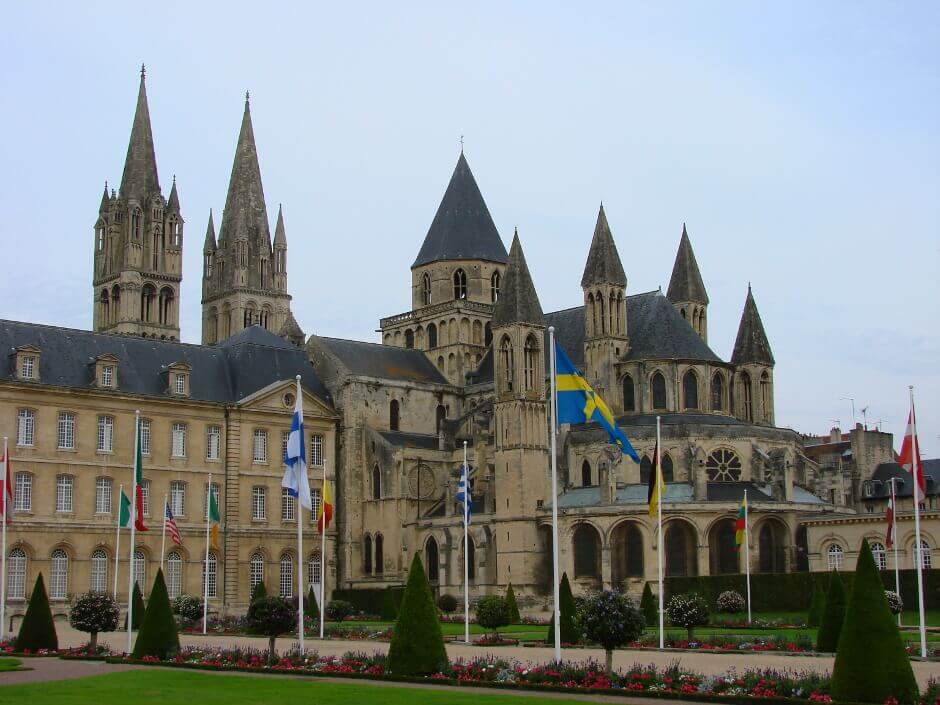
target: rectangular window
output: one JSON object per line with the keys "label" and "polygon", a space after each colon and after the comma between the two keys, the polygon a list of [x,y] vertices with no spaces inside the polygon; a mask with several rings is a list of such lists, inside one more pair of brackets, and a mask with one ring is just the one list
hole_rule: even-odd
{"label": "rectangular window", "polygon": [[140,419],[140,447],[142,455],[150,455],[151,451],[151,421],[148,419]]}
{"label": "rectangular window", "polygon": [[208,557],[208,561],[203,560],[203,578],[209,598],[217,598],[217,572],[218,560],[215,553],[209,553]]}
{"label": "rectangular window", "polygon": [[256,486],[252,488],[252,520],[266,520],[266,487]]}
{"label": "rectangular window", "polygon": [[111,514],[112,490],[112,480],[109,478],[101,477],[96,479],[95,510],[95,514]]}
{"label": "rectangular window", "polygon": [[28,380],[34,379],[35,373],[35,364],[36,360],[35,356],[27,355],[22,357],[22,378]]}
{"label": "rectangular window", "polygon": [[185,483],[181,481],[171,481],[170,486],[170,501],[172,513],[176,519],[185,515]]}
{"label": "rectangular window", "polygon": [[60,475],[57,477],[56,490],[56,512],[73,512],[73,477],[68,475]]}
{"label": "rectangular window", "polygon": [[144,516],[150,516],[150,480],[146,479],[141,483],[142,505],[142,512]]}
{"label": "rectangular window", "polygon": [[22,409],[18,411],[17,434],[17,445],[30,447],[34,445],[35,435],[35,411],[31,409]]}
{"label": "rectangular window", "polygon": [[283,431],[281,435],[281,463],[286,465],[286,461],[287,447],[289,436],[289,431]]}
{"label": "rectangular window", "polygon": [[321,501],[321,492],[319,488],[313,489],[312,487],[311,492],[311,523],[316,523]]}
{"label": "rectangular window", "polygon": [[282,521],[295,521],[295,509],[296,503],[294,499],[286,488],[282,488],[282,497],[281,507]]}
{"label": "rectangular window", "polygon": [[176,388],[176,393],[179,395],[184,395],[186,390],[186,376],[183,374],[177,374],[175,378]]}
{"label": "rectangular window", "polygon": [[58,418],[57,447],[64,450],[74,450],[75,446],[74,430],[75,428],[75,415],[71,412],[60,412]]}
{"label": "rectangular window", "polygon": [[186,453],[186,424],[177,422],[172,424],[172,434],[171,453],[172,457],[181,458],[185,457]]}
{"label": "rectangular window", "polygon": [[267,463],[267,431],[263,429],[255,429],[253,436],[253,463]]}
{"label": "rectangular window", "polygon": [[101,376],[101,383],[103,387],[109,388],[113,386],[114,367],[110,365],[106,365],[102,367]]}
{"label": "rectangular window", "polygon": [[27,512],[31,511],[31,503],[32,475],[26,472],[18,472],[15,477],[14,510],[17,511]]}
{"label": "rectangular window", "polygon": [[98,416],[97,448],[98,452],[113,452],[113,429],[114,419],[110,416]]}
{"label": "rectangular window", "polygon": [[217,426],[209,426],[207,429],[206,454],[206,458],[210,460],[218,460],[220,456],[221,428]]}
{"label": "rectangular window", "polygon": [[320,467],[323,465],[323,436],[318,434],[312,434],[310,438],[310,448],[309,457],[311,466]]}
{"label": "rectangular window", "polygon": [[[213,482],[211,486],[211,491],[217,506],[221,514],[220,493],[220,487],[218,483]],[[208,519],[209,504],[206,500],[205,512],[204,513],[203,520]],[[208,486],[204,488],[203,497],[208,500],[208,493],[209,489]]]}

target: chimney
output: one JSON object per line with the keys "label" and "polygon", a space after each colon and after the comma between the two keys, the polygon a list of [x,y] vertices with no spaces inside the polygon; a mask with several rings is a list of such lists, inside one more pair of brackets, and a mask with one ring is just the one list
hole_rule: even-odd
{"label": "chimney", "polygon": [[841,430],[837,427],[833,427],[830,432],[830,442],[834,443],[841,442],[842,438]]}

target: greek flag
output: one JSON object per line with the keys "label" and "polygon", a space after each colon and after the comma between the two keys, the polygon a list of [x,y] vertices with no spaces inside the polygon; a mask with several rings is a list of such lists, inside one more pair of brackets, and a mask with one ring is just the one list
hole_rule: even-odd
{"label": "greek flag", "polygon": [[472,511],[472,497],[469,486],[469,468],[466,466],[462,466],[456,494],[455,495],[455,501],[465,508],[465,521],[469,524]]}
{"label": "greek flag", "polygon": [[285,456],[286,469],[282,482],[282,487],[287,489],[290,496],[299,498],[300,505],[308,509],[312,508],[311,496],[305,455],[302,398],[302,393],[298,379],[295,406]]}

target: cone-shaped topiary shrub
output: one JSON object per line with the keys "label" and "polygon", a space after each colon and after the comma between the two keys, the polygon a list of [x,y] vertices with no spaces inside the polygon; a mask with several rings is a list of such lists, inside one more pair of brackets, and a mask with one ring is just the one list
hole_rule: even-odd
{"label": "cone-shaped topiary shrub", "polygon": [[820,626],[817,635],[816,648],[817,652],[835,652],[838,645],[845,611],[845,598],[844,585],[837,571],[831,571],[824,609],[820,622]]}
{"label": "cone-shaped topiary shrub", "polygon": [[386,664],[387,670],[395,675],[421,675],[437,673],[447,666],[447,657],[435,602],[418,553],[416,551],[411,565],[406,586],[388,653]]}
{"label": "cone-shaped topiary shrub", "polygon": [[176,622],[173,615],[163,575],[162,568],[158,570],[143,619],[131,657],[138,659],[147,656],[155,656],[163,660],[180,650],[180,646]]}
{"label": "cone-shaped topiary shrub", "polygon": [[649,582],[646,582],[641,598],[640,605],[640,609],[644,616],[645,622],[648,627],[658,626],[658,616],[659,608],[657,598],[654,596]]}
{"label": "cone-shaped topiary shrub", "polygon": [[[560,643],[578,643],[581,639],[580,629],[578,625],[576,605],[566,573],[565,571],[560,582],[559,595],[560,627]],[[554,613],[550,618],[550,628],[545,643],[554,644]]]}
{"label": "cone-shaped topiary shrub", "polygon": [[251,593],[250,600],[249,604],[253,603],[257,600],[262,598],[267,597],[267,593],[265,585],[263,581],[259,581],[255,586]]}
{"label": "cone-shaped topiary shrub", "polygon": [[893,697],[900,703],[915,703],[918,697],[918,689],[909,659],[902,643],[898,628],[888,606],[883,585],[866,539],[862,545],[840,635],[831,682],[831,694],[834,700],[843,701],[882,703]]}
{"label": "cone-shaped topiary shrub", "polygon": [[818,581],[814,580],[813,583],[811,600],[807,618],[807,626],[812,627],[819,627],[824,609],[825,605],[825,593]]}
{"label": "cone-shaped topiary shrub", "polygon": [[58,646],[57,636],[41,572],[37,578],[28,606],[15,643],[15,650],[21,652],[28,650],[34,652],[42,649],[57,650]]}
{"label": "cone-shaped topiary shrub", "polygon": [[312,584],[309,588],[304,604],[304,613],[314,624],[317,629],[319,628],[320,613],[316,596]]}
{"label": "cone-shaped topiary shrub", "polygon": [[[135,580],[132,596],[132,602],[133,606],[132,615],[133,622],[132,629],[136,631],[140,629],[146,609],[140,589],[139,585]],[[127,614],[123,622],[123,629],[127,628]]]}
{"label": "cone-shaped topiary shrub", "polygon": [[521,617],[511,582],[510,581],[505,598],[509,617],[509,624],[516,624],[521,621]]}

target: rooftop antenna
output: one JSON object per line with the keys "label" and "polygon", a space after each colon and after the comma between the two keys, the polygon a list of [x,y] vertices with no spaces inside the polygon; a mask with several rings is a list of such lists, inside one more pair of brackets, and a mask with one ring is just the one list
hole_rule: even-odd
{"label": "rooftop antenna", "polygon": [[848,400],[851,402],[852,414],[853,423],[852,424],[854,429],[856,421],[855,401],[854,398],[848,397],[842,397],[841,400]]}
{"label": "rooftop antenna", "polygon": [[866,406],[861,409],[861,412],[863,416],[863,426],[866,431],[867,429],[867,413],[869,406],[866,405]]}
{"label": "rooftop antenna", "polygon": [[463,154],[464,150],[464,135],[460,135],[459,140],[461,154]]}
{"label": "rooftop antenna", "polygon": [[832,423],[834,428],[838,428],[841,432],[841,423],[839,419],[829,419],[831,423]]}

